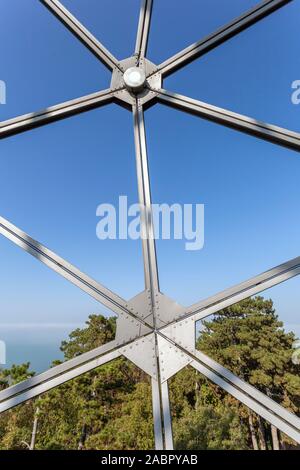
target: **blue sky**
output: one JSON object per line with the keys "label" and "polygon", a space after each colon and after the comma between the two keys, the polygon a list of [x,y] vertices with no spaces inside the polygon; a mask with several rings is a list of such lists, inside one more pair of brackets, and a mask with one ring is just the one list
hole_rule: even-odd
{"label": "blue sky", "polygon": [[[184,249],[184,241],[158,241],[157,248],[162,292],[187,305],[299,255],[300,224],[299,219],[300,196],[299,185],[300,159],[297,153],[156,104],[145,113],[153,203],[205,203],[205,245],[202,251],[189,252]],[[143,268],[140,243],[136,241],[99,241],[96,237],[96,207],[101,203],[117,203],[119,195],[127,195],[130,203],[137,202],[134,148],[131,113],[116,105],[112,105],[0,141],[0,214],[82,270],[125,297],[130,298],[143,290]],[[300,1],[294,1],[164,81],[165,88],[300,132],[300,107],[291,104],[291,82],[300,78],[299,27]],[[0,25],[1,79],[7,84],[7,104],[0,106],[0,120],[33,111],[108,87],[111,73],[36,0],[4,0],[1,4]],[[100,305],[5,239],[0,237],[0,338],[7,341],[9,363],[30,359],[35,369],[45,369],[51,360],[59,356],[58,347],[61,341],[74,326],[83,324],[89,314],[107,312]],[[154,63],[159,63],[186,46],[206,35],[257,3],[257,0],[188,0],[184,1],[156,0],[152,19],[148,56]],[[64,4],[121,60],[133,53],[138,18],[139,0],[63,0]],[[298,307],[299,303],[299,282],[298,278],[267,292],[266,296],[274,298],[281,319],[300,334]]]}

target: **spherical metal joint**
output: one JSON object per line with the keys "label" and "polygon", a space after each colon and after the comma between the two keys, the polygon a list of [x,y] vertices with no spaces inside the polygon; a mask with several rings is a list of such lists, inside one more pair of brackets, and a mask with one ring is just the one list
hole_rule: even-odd
{"label": "spherical metal joint", "polygon": [[129,67],[125,72],[123,76],[124,82],[128,90],[134,93],[138,93],[144,89],[146,81],[146,76],[145,72],[142,68],[136,67]]}

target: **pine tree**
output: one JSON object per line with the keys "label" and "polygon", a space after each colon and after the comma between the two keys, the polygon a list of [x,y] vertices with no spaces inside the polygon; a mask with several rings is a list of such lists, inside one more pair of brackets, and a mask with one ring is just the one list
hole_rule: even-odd
{"label": "pine tree", "polygon": [[[120,358],[57,387],[41,396],[0,415],[0,449],[24,449],[24,444],[31,441],[34,420],[38,409],[38,426],[35,441],[35,449],[148,449],[154,446],[150,381],[148,377],[125,358]],[[293,412],[299,413],[300,386],[299,367],[291,361],[292,347],[295,338],[292,333],[286,333],[274,309],[272,301],[257,297],[227,308],[203,323],[197,343],[197,347],[239,376]],[[170,380],[170,392],[176,449],[222,449],[273,448],[291,445],[292,441],[284,436],[218,387],[211,383],[194,369],[187,367]],[[86,327],[71,332],[68,339],[61,344],[66,361],[114,339],[116,324],[116,318],[106,318],[100,315],[91,315],[87,321]],[[0,388],[4,388],[34,375],[28,363],[5,370],[0,370]]]}
{"label": "pine tree", "polygon": [[[275,311],[272,300],[267,300],[259,296],[254,298],[250,298],[218,312],[211,320],[203,321],[203,328],[197,343],[198,348],[223,365],[242,379],[254,386],[268,396],[294,413],[300,413],[300,384],[299,367],[292,362],[292,345],[295,340],[295,335],[284,331],[283,325]],[[261,448],[267,448],[267,433],[273,438],[273,447],[277,447],[276,442],[277,430],[271,429],[257,416],[255,421]],[[254,438],[251,420],[253,425],[253,416],[249,414],[249,431]]]}

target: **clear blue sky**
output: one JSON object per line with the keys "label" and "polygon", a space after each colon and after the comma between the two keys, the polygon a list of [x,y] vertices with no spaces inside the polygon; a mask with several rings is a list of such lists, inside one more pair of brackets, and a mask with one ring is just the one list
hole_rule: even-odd
{"label": "clear blue sky", "polygon": [[[185,252],[184,241],[158,241],[157,246],[162,292],[187,305],[299,255],[300,225],[299,219],[300,193],[299,186],[300,154],[158,105],[146,111],[147,134],[153,199],[156,203],[205,203],[205,247],[199,252]],[[116,203],[120,195],[127,195],[130,203],[137,202],[134,149],[131,113],[116,105],[111,105],[69,119],[0,141],[0,214],[72,263],[127,299],[143,290],[143,268],[140,243],[132,241],[99,241],[96,237],[96,206],[101,203]],[[299,29],[300,1],[294,1],[164,81],[164,87],[274,124],[300,131],[300,107],[291,104],[291,82],[300,78]],[[111,75],[38,0],[2,0],[0,8],[0,48],[1,58],[0,79],[7,83],[7,104],[0,107],[0,120],[33,111],[108,87]],[[0,338],[8,342],[8,362],[31,360],[35,369],[45,369],[53,358],[57,357],[60,342],[74,326],[83,324],[88,314],[105,312],[102,306],[2,237],[0,241]],[[156,0],[153,13],[148,56],[154,63],[159,63],[186,46],[206,35],[257,3],[253,0],[189,0],[181,1]],[[64,4],[121,60],[133,53],[139,10],[139,0],[63,0]],[[299,333],[299,282],[297,278],[266,293],[274,299],[281,318]]]}

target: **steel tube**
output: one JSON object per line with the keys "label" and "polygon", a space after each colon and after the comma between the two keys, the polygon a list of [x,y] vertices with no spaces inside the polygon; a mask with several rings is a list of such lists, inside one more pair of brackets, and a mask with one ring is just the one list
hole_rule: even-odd
{"label": "steel tube", "polygon": [[240,32],[284,5],[290,2],[292,0],[265,0],[260,3],[242,15],[203,39],[193,44],[179,52],[162,63],[158,66],[158,70],[165,76],[173,73],[198,57],[206,53],[215,47],[223,43]]}
{"label": "steel tube", "polygon": [[0,413],[12,408],[45,392],[64,383],[98,367],[120,356],[121,354],[119,350],[115,350],[117,351],[110,352],[101,357],[88,362],[78,367],[46,381],[24,391],[19,394],[0,403]]}
{"label": "steel tube", "polygon": [[[0,233],[24,250],[36,258],[95,299],[117,314],[125,314],[136,317],[130,309],[128,302],[117,295],[85,274],[65,260],[54,253],[2,217],[0,217]],[[139,319],[141,323],[143,321]]]}
{"label": "steel tube", "polygon": [[200,117],[226,126],[257,137],[295,150],[300,151],[300,133],[295,132],[276,126],[265,123],[243,115],[226,110],[185,96],[162,89],[158,92],[157,99],[162,103],[168,105],[186,112]]}
{"label": "steel tube", "polygon": [[144,260],[145,282],[146,289],[149,289],[153,291],[154,295],[159,291],[159,284],[156,252],[154,232],[152,212],[152,207],[150,185],[146,141],[144,119],[143,108],[138,106],[138,102],[133,108],[134,130],[136,157],[137,177],[138,183],[139,201],[141,208],[141,226]]}
{"label": "steel tube", "polygon": [[83,365],[88,362],[98,358],[105,354],[112,352],[118,348],[116,341],[114,340],[79,356],[69,360],[33,377],[25,380],[1,391],[0,392],[0,402],[4,401],[32,388],[40,385],[52,379],[56,378],[69,371]]}
{"label": "steel tube", "polygon": [[114,99],[114,93],[109,89],[88,95],[72,100],[61,103],[36,112],[23,115],[4,121],[0,122],[0,139],[26,131],[35,127],[41,126],[49,123],[55,121],[69,117],[109,103]]}
{"label": "steel tube", "polygon": [[115,67],[120,68],[118,61],[87,29],[57,0],[40,0],[42,4],[44,4],[79,40],[107,67],[112,70]]}
{"label": "steel tube", "polygon": [[[300,441],[300,419],[295,416],[294,417],[297,421],[297,428],[290,424],[290,420],[288,421],[282,419],[281,414],[287,411],[282,406],[279,415],[274,413],[272,408],[274,407],[269,405],[266,407],[261,404],[238,387],[240,380],[236,377],[232,380],[224,379],[221,375],[217,374],[212,370],[208,368],[198,360],[194,360],[191,364],[194,368],[208,379],[220,387],[249,408],[293,439],[299,443]],[[280,406],[274,402],[278,406]]]}
{"label": "steel tube", "polygon": [[180,319],[180,321],[191,316],[196,321],[204,318],[220,310],[277,285],[300,274],[300,257],[296,258],[278,266],[248,280],[197,303],[191,305]]}
{"label": "steel tube", "polygon": [[153,2],[153,0],[142,0],[139,19],[137,35],[136,42],[135,50],[135,54],[139,60],[145,57],[146,53],[149,35],[149,32],[151,17]]}

